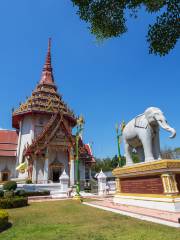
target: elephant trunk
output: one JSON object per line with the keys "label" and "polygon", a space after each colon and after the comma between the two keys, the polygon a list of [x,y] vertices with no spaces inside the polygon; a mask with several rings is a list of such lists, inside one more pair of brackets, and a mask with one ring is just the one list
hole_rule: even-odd
{"label": "elephant trunk", "polygon": [[158,120],[158,122],[159,126],[166,130],[170,132],[171,134],[169,138],[174,138],[176,135],[176,130],[175,129],[170,127],[166,121]]}

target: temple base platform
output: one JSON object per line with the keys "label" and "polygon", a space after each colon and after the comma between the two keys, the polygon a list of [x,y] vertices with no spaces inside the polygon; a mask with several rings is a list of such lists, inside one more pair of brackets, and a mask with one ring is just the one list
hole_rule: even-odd
{"label": "temple base platform", "polygon": [[180,196],[174,197],[155,196],[151,196],[132,194],[126,195],[120,194],[116,194],[113,200],[114,203],[119,204],[128,205],[146,208],[150,208],[152,209],[168,211],[173,212],[179,212],[180,214]]}
{"label": "temple base platform", "polygon": [[114,204],[120,204],[140,207],[161,210],[173,212],[180,212],[180,160],[159,160],[155,161],[135,164],[131,166],[126,166],[121,168],[117,168],[112,172],[116,178],[116,193],[113,200]]}

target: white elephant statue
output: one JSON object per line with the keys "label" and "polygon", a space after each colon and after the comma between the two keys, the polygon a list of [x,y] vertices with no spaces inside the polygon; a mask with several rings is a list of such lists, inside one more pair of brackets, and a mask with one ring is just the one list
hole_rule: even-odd
{"label": "white elephant statue", "polygon": [[126,165],[131,165],[133,164],[132,155],[132,151],[135,149],[139,157],[140,161],[144,161],[147,162],[155,160],[159,160],[161,159],[160,150],[159,131],[159,127],[161,127],[166,130],[170,132],[171,132],[171,134],[170,138],[174,138],[176,136],[176,132],[175,129],[171,128],[168,124],[164,116],[162,111],[158,108],[154,107],[150,107],[142,114],[133,119],[129,122],[127,124],[124,128],[123,131],[123,137],[125,145]]}

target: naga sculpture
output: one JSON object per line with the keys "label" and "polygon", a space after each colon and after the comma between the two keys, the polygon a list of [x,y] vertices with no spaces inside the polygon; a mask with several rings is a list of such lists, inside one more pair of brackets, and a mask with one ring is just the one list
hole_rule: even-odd
{"label": "naga sculpture", "polygon": [[164,116],[162,111],[158,108],[154,107],[150,107],[142,114],[131,120],[125,127],[123,131],[123,135],[125,146],[126,161],[126,165],[133,165],[132,154],[133,149],[135,149],[139,157],[140,161],[144,161],[147,162],[155,160],[159,160],[161,159],[160,150],[159,131],[159,127],[161,127],[166,130],[170,132],[171,132],[171,134],[170,138],[174,138],[176,136],[176,132],[175,129],[171,128],[168,124],[165,117]]}

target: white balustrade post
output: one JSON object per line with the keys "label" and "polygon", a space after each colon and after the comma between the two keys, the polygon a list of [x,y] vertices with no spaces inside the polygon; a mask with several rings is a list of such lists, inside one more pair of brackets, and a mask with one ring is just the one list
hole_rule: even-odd
{"label": "white balustrade post", "polygon": [[62,192],[66,193],[68,189],[69,181],[69,176],[66,174],[65,169],[62,174],[59,179],[60,179],[61,188],[61,192]]}
{"label": "white balustrade post", "polygon": [[102,169],[101,171],[98,175],[97,177],[98,181],[98,195],[101,196],[105,196],[106,194],[106,180],[107,176],[102,172]]}

